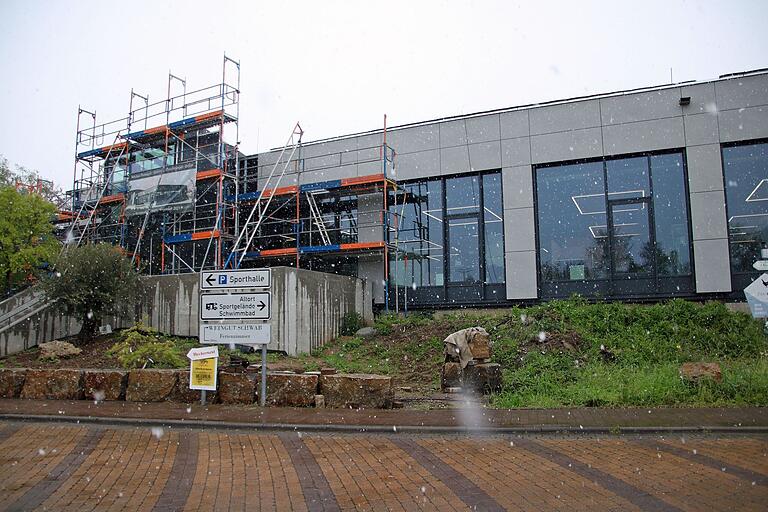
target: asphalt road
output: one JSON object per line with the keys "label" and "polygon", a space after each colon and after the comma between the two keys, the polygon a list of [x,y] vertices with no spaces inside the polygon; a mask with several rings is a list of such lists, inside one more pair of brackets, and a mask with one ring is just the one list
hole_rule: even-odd
{"label": "asphalt road", "polygon": [[2,421],[0,425],[0,510],[442,510],[624,510],[768,510],[768,435],[672,435],[668,436],[530,435],[487,436],[408,434],[331,434],[248,430],[174,429],[157,427],[88,425]]}

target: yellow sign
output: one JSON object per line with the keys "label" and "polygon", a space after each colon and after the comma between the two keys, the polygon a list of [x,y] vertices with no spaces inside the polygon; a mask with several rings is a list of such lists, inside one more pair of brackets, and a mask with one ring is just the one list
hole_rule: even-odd
{"label": "yellow sign", "polygon": [[217,382],[217,358],[202,359],[192,360],[190,366],[190,376],[189,387],[193,390],[204,390],[215,391]]}

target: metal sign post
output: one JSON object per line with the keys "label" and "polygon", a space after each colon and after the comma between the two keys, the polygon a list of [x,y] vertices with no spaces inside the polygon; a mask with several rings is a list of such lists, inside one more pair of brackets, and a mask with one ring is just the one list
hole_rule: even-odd
{"label": "metal sign post", "polygon": [[[267,356],[267,346],[271,340],[271,327],[268,321],[271,319],[271,269],[244,269],[238,270],[204,271],[200,273],[199,320],[199,340],[201,344],[261,345],[261,375],[260,406],[266,406]],[[205,400],[205,391],[202,391],[202,404]],[[211,349],[216,347],[205,347],[201,350]]]}

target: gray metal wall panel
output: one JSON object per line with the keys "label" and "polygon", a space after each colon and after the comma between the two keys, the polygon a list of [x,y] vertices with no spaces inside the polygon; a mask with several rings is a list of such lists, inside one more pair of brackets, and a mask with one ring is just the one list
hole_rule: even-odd
{"label": "gray metal wall panel", "polygon": [[469,160],[469,153],[466,145],[448,148],[441,148],[440,153],[440,160],[441,174],[446,175],[460,173],[465,173],[470,171]]}
{"label": "gray metal wall panel", "polygon": [[693,239],[697,240],[727,238],[727,233],[724,192],[721,190],[691,193],[690,200],[692,223]]}
{"label": "gray metal wall panel", "polygon": [[586,101],[539,107],[530,110],[530,129],[531,135],[535,135],[587,128],[599,127],[601,123],[600,118],[599,100]]}
{"label": "gray metal wall panel", "polygon": [[466,119],[466,126],[468,143],[472,144],[475,143],[497,141],[500,139],[500,123],[498,114],[493,114]]}
{"label": "gray metal wall panel", "polygon": [[682,110],[679,104],[680,92],[679,88],[672,88],[617,96],[600,99],[602,122],[604,126],[658,119],[682,115]]}
{"label": "gray metal wall panel", "polygon": [[529,117],[528,110],[519,110],[500,114],[500,119],[501,139],[515,138],[527,136],[530,134],[529,127]]}
{"label": "gray metal wall panel", "polygon": [[[317,183],[323,181],[354,177],[358,176],[357,165],[348,165],[344,166],[328,168],[326,169],[309,171],[305,171],[299,174],[299,184]],[[280,186],[284,186],[282,182]]]}
{"label": "gray metal wall panel", "polygon": [[506,290],[507,298],[515,300],[536,298],[538,294],[537,285],[536,256],[535,251],[526,251],[522,252],[510,252],[505,254],[506,278]]}
{"label": "gray metal wall panel", "polygon": [[764,105],[768,105],[768,75],[758,75],[760,76],[740,77],[714,83],[717,96],[717,103],[720,110],[726,110],[744,108]]}
{"label": "gray metal wall panel", "polygon": [[440,147],[443,148],[467,144],[467,133],[464,119],[454,120],[440,123],[439,128],[440,136],[439,134]]}
{"label": "gray metal wall panel", "polygon": [[506,167],[502,168],[503,203],[504,209],[510,209],[532,207],[534,203],[533,198],[532,168],[529,164],[524,166]]}
{"label": "gray metal wall panel", "polygon": [[724,186],[720,147],[719,143],[686,148],[688,169],[689,191],[693,193],[713,191],[722,191]]}
{"label": "gray metal wall panel", "polygon": [[545,163],[576,159],[598,157],[602,155],[602,135],[599,127],[579,130],[534,136],[531,137],[531,154],[533,164]]}
{"label": "gray metal wall panel", "polygon": [[501,167],[501,158],[500,141],[488,142],[468,145],[469,153],[469,157],[470,169],[474,171],[479,171],[497,169]]}
{"label": "gray metal wall panel", "polygon": [[681,87],[680,92],[681,97],[690,97],[691,101],[690,105],[681,107],[684,114],[708,113],[712,114],[716,113],[716,105],[715,88],[713,83],[704,83],[702,84],[696,84]]}
{"label": "gray metal wall panel", "polygon": [[716,114],[702,113],[703,114],[688,115],[684,117],[684,122],[686,145],[691,146],[715,143],[719,142],[718,120]]}
{"label": "gray metal wall panel", "polygon": [[505,252],[535,251],[535,243],[534,210],[531,206],[530,208],[504,209],[504,234]]}
{"label": "gray metal wall panel", "polygon": [[388,144],[399,154],[411,153],[413,152],[431,150],[439,148],[439,129],[437,124],[426,125],[413,127],[391,131],[387,133]]}
{"label": "gray metal wall panel", "polygon": [[501,162],[503,167],[509,167],[521,165],[526,165],[531,163],[531,142],[529,137],[522,137],[520,138],[501,140]]}
{"label": "gray metal wall panel", "polygon": [[392,175],[395,179],[402,180],[407,180],[423,177],[440,176],[440,150],[434,150],[424,151],[397,155],[395,160],[396,166]]}
{"label": "gray metal wall panel", "polygon": [[673,118],[644,121],[608,126],[603,127],[604,149],[606,155],[615,155],[638,152],[677,148],[684,147],[685,141],[682,116]]}
{"label": "gray metal wall panel", "polygon": [[733,142],[737,141],[768,137],[768,106],[763,106],[759,107],[753,107],[734,110],[721,111],[719,114],[719,120],[720,140],[723,142]]}
{"label": "gray metal wall panel", "polygon": [[729,258],[728,239],[716,239],[714,240],[697,240],[693,241],[696,289],[697,293],[730,292],[732,288]]}

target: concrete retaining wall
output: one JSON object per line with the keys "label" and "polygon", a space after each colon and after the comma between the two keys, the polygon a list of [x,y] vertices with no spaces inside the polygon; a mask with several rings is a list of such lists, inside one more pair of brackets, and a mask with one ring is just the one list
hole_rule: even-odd
{"label": "concrete retaining wall", "polygon": [[[368,282],[356,278],[287,267],[272,267],[272,317],[270,321],[273,341],[267,348],[295,355],[308,352],[338,336],[342,319],[348,312],[359,312],[367,322],[373,319],[371,290]],[[199,273],[176,275],[143,277],[145,291],[137,306],[136,316],[161,332],[172,335],[197,337],[198,333],[199,299]],[[57,312],[50,306],[5,330],[0,330],[0,356],[11,354],[27,349],[40,343],[76,334],[80,331],[80,322]],[[20,293],[13,303],[6,301],[0,304],[0,315],[16,307],[17,303],[30,299]],[[113,318],[105,322],[116,328],[130,326],[134,320]]]}

